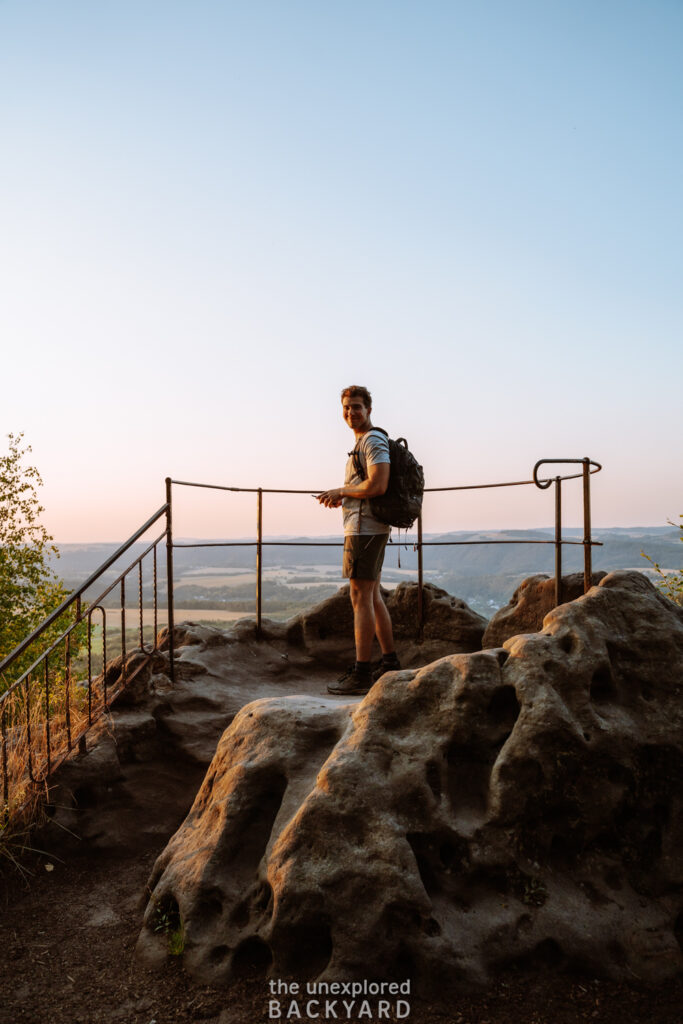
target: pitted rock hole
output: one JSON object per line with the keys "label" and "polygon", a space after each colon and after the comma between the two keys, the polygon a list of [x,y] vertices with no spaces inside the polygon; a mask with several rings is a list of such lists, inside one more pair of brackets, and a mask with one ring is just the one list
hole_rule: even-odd
{"label": "pitted rock hole", "polygon": [[401,980],[408,978],[415,979],[418,977],[415,959],[409,950],[403,944],[398,951],[395,959],[393,972],[392,972],[394,979]]}
{"label": "pitted rock hole", "polygon": [[333,946],[330,928],[328,924],[320,919],[314,920],[309,919],[300,921],[289,928],[281,928],[279,933],[278,954],[279,965],[284,972],[306,981],[319,975],[328,965],[332,956]]}
{"label": "pitted rock hole", "polygon": [[336,726],[332,725],[317,729],[313,728],[310,730],[311,734],[311,753],[321,750],[327,752],[331,750],[340,738],[340,729]]}
{"label": "pitted rock hole", "polygon": [[590,881],[584,880],[581,885],[582,888],[592,905],[596,907],[605,907],[610,905],[612,901],[597,888]]}
{"label": "pitted rock hole", "polygon": [[564,952],[558,942],[551,938],[546,938],[538,943],[531,949],[517,956],[506,958],[498,965],[504,969],[513,968],[520,971],[535,973],[545,970],[550,970],[559,968],[565,960]]}
{"label": "pitted rock hole", "polygon": [[444,868],[448,870],[455,870],[462,869],[469,861],[469,849],[466,841],[456,836],[450,836],[441,840],[438,847],[439,859]]}
{"label": "pitted rock hole", "polygon": [[260,793],[259,797],[246,807],[233,835],[235,842],[229,859],[239,864],[249,871],[255,870],[266,850],[275,820],[282,804],[288,780],[282,774],[273,772],[266,775],[258,782]]}
{"label": "pitted rock hole", "polygon": [[642,841],[642,850],[641,859],[644,867],[652,863],[660,858],[662,853],[662,837],[661,832],[657,829],[652,829],[647,833]]}
{"label": "pitted rock hole", "polygon": [[265,913],[272,907],[273,895],[271,886],[268,882],[264,882],[258,886],[253,895],[252,901],[254,908],[257,913]]}
{"label": "pitted rock hole", "polygon": [[617,763],[612,763],[607,771],[607,777],[610,783],[622,786],[626,789],[633,791],[635,788],[635,781],[632,772],[624,766]]}
{"label": "pitted rock hole", "polygon": [[230,922],[240,929],[246,928],[252,920],[261,920],[264,916],[271,916],[273,898],[271,886],[266,882],[260,882],[247,897],[236,904],[231,913]]}
{"label": "pitted rock hole", "polygon": [[421,835],[410,835],[406,837],[412,849],[420,877],[426,893],[431,896],[440,889],[438,878],[434,869],[433,854],[434,841],[432,837]]}
{"label": "pitted rock hole", "polygon": [[523,934],[529,932],[533,925],[532,917],[528,914],[522,914],[518,919],[516,923],[516,929],[518,933]]}
{"label": "pitted rock hole", "polygon": [[550,846],[550,853],[556,864],[571,866],[582,853],[585,845],[585,830],[580,824],[573,828],[570,820],[568,821],[565,828],[553,835]]}
{"label": "pitted rock hole", "polygon": [[440,798],[442,789],[441,778],[441,768],[439,764],[434,761],[429,761],[426,766],[426,773],[427,783],[430,789],[437,800]]}
{"label": "pitted rock hole", "polygon": [[559,645],[561,650],[567,654],[571,654],[573,652],[575,645],[574,637],[569,633],[564,633],[559,639]]}
{"label": "pitted rock hole", "polygon": [[591,700],[597,703],[604,703],[615,700],[617,693],[616,689],[609,666],[605,664],[598,667],[594,673],[592,679],[590,692]]}
{"label": "pitted rock hole", "polygon": [[622,873],[616,868],[611,867],[607,869],[604,875],[604,880],[607,887],[614,891],[620,891],[623,887],[623,882]]}
{"label": "pitted rock hole", "polygon": [[681,950],[683,953],[683,909],[676,918],[673,929],[674,935]]}
{"label": "pitted rock hole", "polygon": [[469,866],[469,847],[465,840],[456,835],[431,834],[413,833],[406,836],[414,855],[420,877],[426,892],[430,896],[440,891],[447,882],[450,874],[460,874]]}
{"label": "pitted rock hole", "polygon": [[193,915],[202,926],[209,927],[223,914],[223,896],[219,889],[213,888],[207,890],[200,895]]}
{"label": "pitted rock hole", "polygon": [[418,910],[403,903],[390,903],[383,910],[380,922],[380,926],[383,934],[389,940],[399,938],[407,933],[415,933],[421,926],[421,918]]}
{"label": "pitted rock hole", "polygon": [[[236,947],[232,960],[232,968],[234,973],[239,976],[263,977],[271,966],[273,958],[271,950],[267,943],[257,936],[250,936]],[[211,957],[215,954],[216,950],[214,950]]]}
{"label": "pitted rock hole", "polygon": [[552,968],[558,966],[564,958],[564,955],[560,945],[553,938],[547,938],[539,943],[534,949],[532,955],[534,961],[540,966]]}
{"label": "pitted rock hole", "polygon": [[505,685],[495,690],[489,702],[488,711],[489,716],[497,723],[505,724],[507,726],[512,727],[518,716],[520,711],[520,707],[514,686],[510,685]]}
{"label": "pitted rock hole", "polygon": [[627,965],[627,958],[625,950],[621,943],[616,940],[608,944],[608,957],[615,963],[621,965]]}
{"label": "pitted rock hole", "polygon": [[489,783],[493,758],[478,745],[453,742],[447,750],[448,774],[448,793],[454,813],[483,813],[486,809],[488,797]]}
{"label": "pitted rock hole", "polygon": [[246,928],[250,920],[250,914],[248,900],[243,900],[236,904],[230,915],[230,922],[240,929]]}

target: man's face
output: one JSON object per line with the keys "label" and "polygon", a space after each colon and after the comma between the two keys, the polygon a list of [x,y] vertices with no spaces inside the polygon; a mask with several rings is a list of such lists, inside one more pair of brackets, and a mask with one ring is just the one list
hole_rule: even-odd
{"label": "man's face", "polygon": [[371,408],[366,406],[361,398],[356,396],[346,396],[342,401],[343,417],[348,426],[356,432],[363,432],[369,428]]}

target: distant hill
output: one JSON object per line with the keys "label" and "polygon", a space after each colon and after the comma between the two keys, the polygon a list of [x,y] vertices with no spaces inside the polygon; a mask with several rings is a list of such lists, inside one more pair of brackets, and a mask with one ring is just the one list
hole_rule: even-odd
{"label": "distant hill", "polygon": [[[489,615],[509,598],[517,585],[524,577],[537,572],[554,573],[553,529],[485,531],[459,531],[425,536],[424,565],[425,577],[467,601],[476,610]],[[595,528],[593,536],[602,545],[593,548],[593,566],[595,570],[634,568],[647,572],[651,566],[640,554],[645,552],[665,569],[680,569],[683,559],[680,530],[676,527]],[[303,537],[269,537],[264,548],[264,567],[300,567],[339,566],[341,558],[341,536]],[[191,581],[186,574],[203,569],[242,569],[252,573],[255,568],[255,546],[180,548],[174,550],[175,580],[186,588]],[[60,546],[61,558],[53,563],[55,570],[71,588],[82,582],[115,551],[118,544],[65,544]],[[387,580],[396,568],[399,556],[402,570],[417,570],[417,553],[413,548],[414,536],[405,543],[391,543],[385,562]],[[583,547],[578,545],[563,545],[563,573],[583,570]],[[143,542],[135,545],[127,554],[125,562],[110,569],[98,589],[113,581],[121,570],[148,546]],[[161,544],[158,551],[160,581],[165,577],[165,546]],[[206,603],[210,600],[213,591],[199,589],[194,596]],[[582,531],[566,529],[564,539],[581,540]],[[294,540],[309,545],[317,543],[327,546],[290,546]],[[149,597],[149,586],[146,582],[145,597]]]}
{"label": "distant hill", "polygon": [[[504,573],[554,571],[554,550],[552,529],[473,532],[459,531],[424,536],[425,542],[436,542],[436,546],[424,548],[424,566],[443,572],[456,572],[464,577]],[[665,568],[676,569],[681,567],[683,552],[678,527],[643,527],[639,528],[606,528],[594,530],[593,537],[603,545],[593,549],[593,564],[596,569],[647,568],[648,564],[640,553],[644,551]],[[264,552],[264,562],[269,565],[329,565],[340,561],[339,547],[292,547],[290,542],[341,544],[342,536],[302,537],[268,537]],[[255,565],[255,546],[242,546],[229,548],[174,548],[174,563],[179,571],[210,567],[251,568]],[[117,544],[60,544],[61,559],[52,561],[55,571],[73,584],[86,578],[116,550]],[[563,564],[567,572],[583,568],[583,547],[564,545]],[[417,557],[411,536],[408,542],[400,546],[401,565],[405,568],[417,568]],[[389,550],[387,565],[393,565],[399,549],[395,536]],[[135,545],[127,556],[129,562],[148,546],[143,542]],[[567,529],[563,537],[580,540],[582,531]],[[165,547],[161,544],[158,552],[163,564],[165,557]],[[458,546],[446,546],[443,542],[455,542]],[[481,543],[500,540],[507,543]]]}

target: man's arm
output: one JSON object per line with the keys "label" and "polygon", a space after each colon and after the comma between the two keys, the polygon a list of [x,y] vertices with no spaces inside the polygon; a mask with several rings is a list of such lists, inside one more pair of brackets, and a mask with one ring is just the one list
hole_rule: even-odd
{"label": "man's arm", "polygon": [[318,495],[319,502],[329,508],[339,507],[344,497],[356,499],[364,499],[379,496],[385,493],[389,484],[390,470],[390,463],[378,463],[368,466],[368,477],[359,484],[345,486],[325,491]]}

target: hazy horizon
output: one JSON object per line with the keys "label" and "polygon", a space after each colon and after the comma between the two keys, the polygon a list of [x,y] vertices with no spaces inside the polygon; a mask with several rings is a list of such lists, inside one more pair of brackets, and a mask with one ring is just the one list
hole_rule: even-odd
{"label": "hazy horizon", "polygon": [[[554,524],[536,527],[512,527],[486,530],[470,529],[423,532],[424,538],[449,534],[485,534],[521,532],[545,532],[554,535]],[[625,526],[592,526],[592,536],[607,532],[667,532],[678,530],[678,526],[652,524]],[[179,544],[198,542],[255,542],[255,534],[219,535],[207,537],[174,535],[174,543]],[[341,529],[338,533],[324,534],[301,533],[279,534],[264,534],[264,541],[287,540],[301,538],[314,538],[321,541],[327,540],[334,541],[341,539],[343,535]],[[86,541],[64,541],[54,538],[53,542],[57,547],[62,546],[79,547],[120,545],[128,538]],[[583,533],[583,524],[563,524],[563,536],[572,533]],[[407,531],[407,544],[415,543],[415,529]],[[397,532],[393,531],[392,536],[398,541]],[[401,544],[405,535],[401,530]]]}

